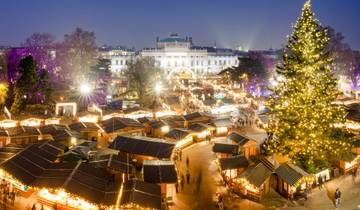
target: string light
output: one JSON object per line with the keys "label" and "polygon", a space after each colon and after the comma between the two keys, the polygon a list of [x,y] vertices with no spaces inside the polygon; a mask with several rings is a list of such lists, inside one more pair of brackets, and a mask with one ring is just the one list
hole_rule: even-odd
{"label": "string light", "polygon": [[268,101],[267,104],[270,110],[269,123],[267,129],[268,132],[273,134],[273,138],[270,142],[269,147],[269,152],[276,153],[286,156],[293,160],[295,163],[311,173],[315,172],[322,168],[330,166],[332,160],[350,152],[352,138],[347,137],[347,133],[344,129],[336,128],[334,125],[345,123],[345,110],[338,106],[332,104],[340,94],[337,88],[337,82],[332,76],[331,72],[332,64],[332,59],[327,51],[327,46],[330,39],[327,34],[326,30],[322,28],[311,9],[310,1],[307,1],[304,6],[300,17],[294,27],[292,35],[288,37],[288,43],[284,51],[283,61],[277,70],[277,74],[285,79],[278,82],[277,86],[271,88],[273,94]]}

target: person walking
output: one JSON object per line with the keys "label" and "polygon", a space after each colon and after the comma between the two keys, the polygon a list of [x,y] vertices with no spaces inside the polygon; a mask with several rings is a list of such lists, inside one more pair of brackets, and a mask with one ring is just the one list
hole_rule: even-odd
{"label": "person walking", "polygon": [[322,188],[322,176],[320,176],[322,175],[318,176],[318,185],[320,191]]}
{"label": "person walking", "polygon": [[339,209],[341,194],[341,192],[338,187],[335,192],[335,203],[336,209]]}
{"label": "person walking", "polygon": [[187,184],[189,185],[190,183],[190,173],[188,169],[186,175]]}
{"label": "person walking", "polygon": [[223,200],[222,196],[220,195],[219,194],[218,203],[219,210],[223,210],[224,209]]}
{"label": "person walking", "polygon": [[182,173],[180,181],[181,189],[183,192],[184,188],[184,183],[185,179],[184,181],[184,176]]}

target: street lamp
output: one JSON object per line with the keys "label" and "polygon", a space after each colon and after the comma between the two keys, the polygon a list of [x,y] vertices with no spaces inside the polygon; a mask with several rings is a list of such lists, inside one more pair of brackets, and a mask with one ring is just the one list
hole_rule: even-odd
{"label": "street lamp", "polygon": [[87,84],[83,83],[85,84],[80,85],[80,88],[79,89],[81,94],[84,95],[88,95],[92,92],[92,88]]}
{"label": "street lamp", "polygon": [[162,90],[162,86],[161,83],[157,83],[155,86],[155,91],[158,96]]}

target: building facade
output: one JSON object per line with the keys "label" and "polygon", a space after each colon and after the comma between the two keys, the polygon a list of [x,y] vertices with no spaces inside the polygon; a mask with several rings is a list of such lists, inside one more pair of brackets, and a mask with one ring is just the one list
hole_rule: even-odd
{"label": "building facade", "polygon": [[136,53],[134,51],[122,50],[114,50],[106,51],[106,53],[102,53],[102,56],[111,59],[111,68],[113,73],[119,73],[127,68],[127,63],[136,56],[143,57],[149,57],[154,59],[156,64],[166,72],[169,77],[183,76],[186,75],[193,78],[202,75],[216,74],[226,68],[238,65],[238,56],[233,50],[214,47],[201,47],[193,45],[192,38],[190,37],[181,37],[176,34],[171,34],[170,36],[162,39],[156,38],[156,48],[146,48]]}

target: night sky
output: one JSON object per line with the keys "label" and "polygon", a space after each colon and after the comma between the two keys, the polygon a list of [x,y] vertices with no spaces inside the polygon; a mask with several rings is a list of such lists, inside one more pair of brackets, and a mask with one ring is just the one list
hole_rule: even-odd
{"label": "night sky", "polygon": [[[48,32],[54,34],[58,40],[62,40],[64,34],[70,32],[77,26],[96,33],[98,44],[123,45],[139,49],[145,47],[154,47],[156,36],[164,37],[173,32],[177,32],[181,35],[192,36],[196,45],[213,45],[216,40],[218,46],[231,48],[241,44],[244,48],[257,49],[279,48],[286,40],[286,36],[291,30],[291,24],[295,22],[300,12],[304,0],[0,0],[0,45],[10,45],[17,46],[27,38],[32,32]],[[323,25],[331,25],[337,31],[342,32],[353,49],[360,49],[360,0],[312,0],[313,9]]]}

